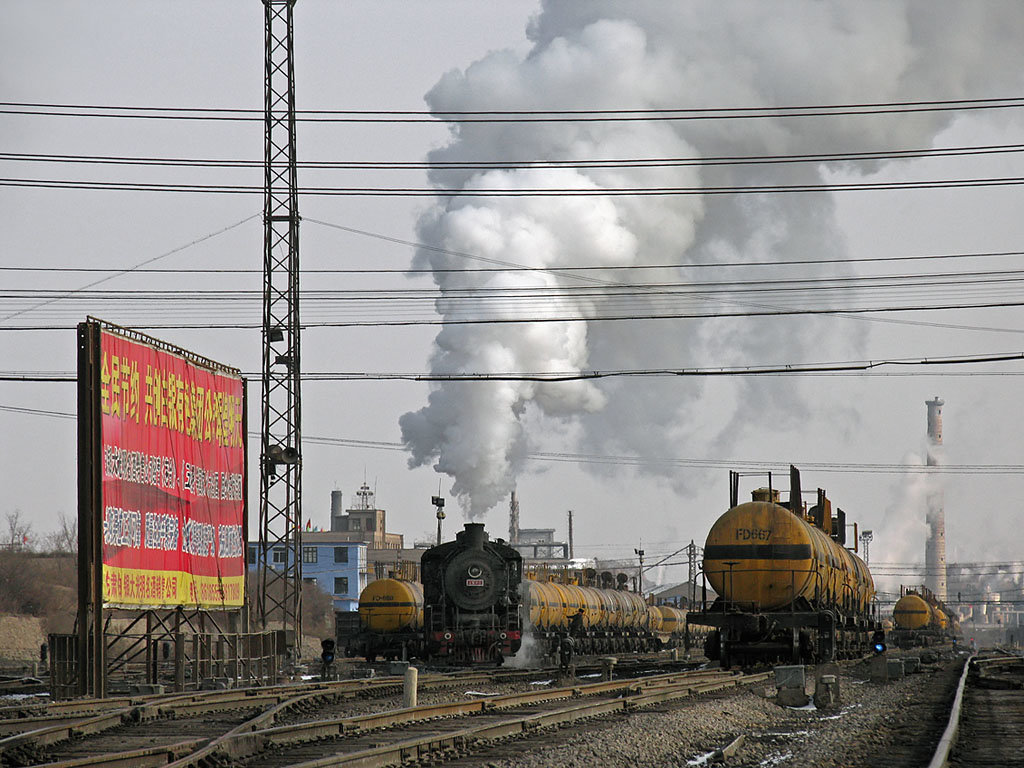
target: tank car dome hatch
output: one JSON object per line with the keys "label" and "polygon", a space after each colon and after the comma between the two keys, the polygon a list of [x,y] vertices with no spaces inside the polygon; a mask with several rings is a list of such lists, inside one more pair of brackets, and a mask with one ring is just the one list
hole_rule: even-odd
{"label": "tank car dome hatch", "polygon": [[778,489],[762,487],[752,491],[751,493],[753,501],[759,501],[770,502],[778,504],[780,500],[780,494]]}

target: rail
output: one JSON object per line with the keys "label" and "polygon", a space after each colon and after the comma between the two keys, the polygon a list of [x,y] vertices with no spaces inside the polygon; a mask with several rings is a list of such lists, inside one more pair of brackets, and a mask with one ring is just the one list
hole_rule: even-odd
{"label": "rail", "polygon": [[950,751],[955,743],[958,734],[965,688],[971,664],[976,657],[972,654],[965,663],[956,691],[951,709],[949,720],[943,734],[938,743],[935,753],[927,768],[944,768],[947,764]]}

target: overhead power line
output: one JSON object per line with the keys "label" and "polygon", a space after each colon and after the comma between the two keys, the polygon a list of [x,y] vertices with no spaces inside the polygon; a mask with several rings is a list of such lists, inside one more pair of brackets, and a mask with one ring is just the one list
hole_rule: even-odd
{"label": "overhead power line", "polygon": [[[905,285],[960,285],[972,281],[1011,283],[1024,278],[1024,269],[975,270],[965,271],[937,272],[917,272],[800,277],[737,279],[706,281],[686,280],[652,283],[631,282],[602,285],[510,285],[455,286],[440,288],[306,289],[302,295],[313,297],[320,295],[355,297],[370,295],[421,295],[430,298],[453,295],[495,296],[505,294],[565,294],[610,295],[640,290],[645,292],[653,289],[698,290],[703,293],[713,289],[731,289],[735,292],[773,290],[783,287],[818,290],[851,286],[862,288],[891,287]],[[258,296],[259,292],[246,289],[163,289],[153,290],[131,289],[113,289],[94,293],[125,294],[144,294],[148,296],[184,294],[218,296]],[[42,293],[53,289],[35,288],[8,288],[10,292]]]}
{"label": "overhead power line", "polygon": [[[459,373],[387,372],[379,373],[334,371],[304,372],[301,376],[303,381],[386,381],[451,382],[530,381],[553,383],[608,378],[665,377],[714,377],[770,375],[803,375],[811,373],[833,373],[871,370],[883,367],[922,367],[976,365],[1024,360],[1024,352],[1010,352],[951,357],[914,358],[792,364],[700,367],[672,367],[637,369],[525,372],[463,372]],[[22,372],[0,371],[0,380],[15,381],[75,381],[75,377],[66,372]],[[248,371],[246,378],[254,378],[257,374]]]}
{"label": "overhead power line", "polygon": [[146,265],[151,264],[232,230],[257,217],[260,214],[254,214],[241,220],[150,258],[146,259],[131,267],[121,270],[115,274],[91,282],[79,288],[64,292],[60,296],[48,298],[31,306],[19,309],[0,318],[0,323],[10,319],[35,310],[84,290],[106,282],[119,275],[128,273]]}
{"label": "overhead power line", "polygon": [[[459,122],[464,123],[662,121],[830,117],[931,112],[1015,109],[1024,106],[1023,97],[1003,97],[986,99],[873,102],[857,103],[749,107],[541,110],[434,111],[420,110],[296,110],[296,120],[304,122],[377,123]],[[255,108],[199,108],[23,102],[0,102],[0,114],[86,118],[253,122],[263,121],[263,110]]]}
{"label": "overhead power line", "polygon": [[[783,309],[748,310],[742,311],[680,312],[676,311],[578,314],[562,314],[551,316],[524,315],[517,317],[468,317],[368,320],[339,320],[303,321],[301,329],[328,328],[379,328],[472,325],[498,325],[665,320],[688,320],[787,317],[803,316],[870,315],[878,313],[940,311],[975,309],[1004,309],[1024,306],[1024,301],[979,301],[927,305],[921,306],[896,304],[867,307],[835,307],[815,309],[803,307]],[[138,321],[126,323],[139,330],[199,329],[218,330],[250,330],[262,328],[259,324],[244,322],[170,322],[153,320],[158,313],[144,308]],[[51,324],[0,325],[0,332],[65,330],[72,326]],[[1018,332],[1013,329],[983,329],[984,330]],[[72,314],[81,314],[69,309]]]}
{"label": "overhead power line", "polygon": [[[527,458],[537,461],[613,464],[636,466],[647,464],[659,464],[701,469],[759,469],[763,471],[788,472],[788,465],[775,462],[725,459],[645,457],[637,455],[610,455],[561,452],[535,452],[527,454]],[[822,473],[907,474],[957,474],[988,475],[1019,474],[1024,472],[1024,464],[969,464],[930,466],[882,463],[826,462],[798,461],[799,466]],[[395,442],[303,435],[303,443],[316,444],[338,447],[399,451],[408,450],[404,444]],[[65,419],[77,419],[76,415],[70,412],[0,405],[0,411]],[[977,563],[972,565],[1008,567],[1022,564],[1021,563]],[[906,569],[912,573],[923,569],[908,563]],[[259,432],[249,432],[248,437],[253,440],[260,440]],[[884,563],[882,567],[891,568],[896,564]]]}
{"label": "overhead power line", "polygon": [[[806,154],[612,158],[604,159],[529,160],[517,159],[442,161],[330,160],[309,160],[296,163],[299,169],[318,170],[435,170],[606,169],[694,167],[775,164],[859,162],[1018,153],[1024,151],[1024,144],[1000,144],[996,145],[967,145],[963,146]],[[0,160],[6,161],[118,166],[263,169],[263,161],[252,159],[210,158],[0,152]]]}
{"label": "overhead power line", "polygon": [[[438,197],[447,198],[536,197],[668,196],[774,194],[796,194],[826,192],[900,191],[967,188],[1012,187],[1024,184],[1024,177],[975,177],[958,179],[938,179],[900,182],[801,183],[796,184],[710,186],[558,187],[509,188],[468,188],[452,189],[428,187],[341,187],[309,186],[299,188],[298,193],[305,196],[350,197]],[[5,177],[0,179],[0,186],[5,187],[147,192],[219,194],[263,194],[260,185],[221,184],[194,184],[147,182],[89,181],[65,179],[42,179]]]}
{"label": "overhead power line", "polygon": [[[378,268],[337,269],[303,268],[301,274],[429,275],[433,274],[492,273],[581,272],[596,271],[600,272],[718,268],[776,267],[798,265],[854,264],[992,258],[1024,255],[1023,250],[875,257],[827,258],[707,262],[671,262],[651,264],[565,266],[553,265],[549,267],[510,266],[422,269]],[[127,273],[124,267],[103,267],[0,265],[0,271],[36,273]],[[177,274],[262,274],[262,270],[241,268],[198,268],[136,268],[129,270],[134,273]],[[425,244],[413,241],[403,241],[411,247],[421,247]],[[377,233],[364,232],[365,236],[378,237]],[[309,219],[303,219],[312,223],[322,223]]]}

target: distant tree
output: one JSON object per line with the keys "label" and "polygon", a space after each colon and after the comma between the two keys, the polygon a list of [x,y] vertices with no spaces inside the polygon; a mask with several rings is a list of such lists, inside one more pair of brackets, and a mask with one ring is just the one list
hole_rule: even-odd
{"label": "distant tree", "polygon": [[20,509],[16,509],[5,514],[7,529],[4,547],[10,551],[30,551],[32,542],[31,524],[23,521]]}
{"label": "distant tree", "polygon": [[63,511],[59,511],[57,528],[46,535],[45,540],[47,550],[53,553],[70,554],[76,554],[78,549],[78,522],[76,517],[69,516]]}

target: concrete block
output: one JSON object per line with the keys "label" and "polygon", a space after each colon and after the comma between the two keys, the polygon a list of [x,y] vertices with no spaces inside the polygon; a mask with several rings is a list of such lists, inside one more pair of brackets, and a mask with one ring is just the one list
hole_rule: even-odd
{"label": "concrete block", "polygon": [[135,684],[131,686],[131,693],[143,695],[164,694],[165,692],[165,686],[161,684]]}
{"label": "concrete block", "polygon": [[388,663],[388,674],[394,676],[404,676],[406,671],[410,665],[408,661],[393,661]]}
{"label": "concrete block", "polygon": [[888,659],[883,654],[872,658],[870,664],[870,669],[869,673],[871,682],[878,683],[885,683],[889,681],[888,668]]}
{"label": "concrete block", "polygon": [[779,705],[790,707],[801,707],[805,706],[809,703],[810,698],[805,692],[803,688],[787,687],[783,687],[778,689],[776,700]]}
{"label": "concrete block", "polygon": [[208,678],[203,678],[200,682],[200,690],[225,690],[233,687],[233,679],[225,677],[212,677]]}
{"label": "concrete block", "polygon": [[776,666],[774,669],[775,681],[776,687],[781,690],[785,688],[795,688],[803,691],[806,683],[805,670],[803,666]]}
{"label": "concrete block", "polygon": [[897,680],[903,678],[905,674],[904,663],[903,659],[888,659],[887,668],[887,672],[889,680]]}
{"label": "concrete block", "polygon": [[904,657],[904,670],[905,674],[913,674],[921,671],[920,658],[918,657]]}

